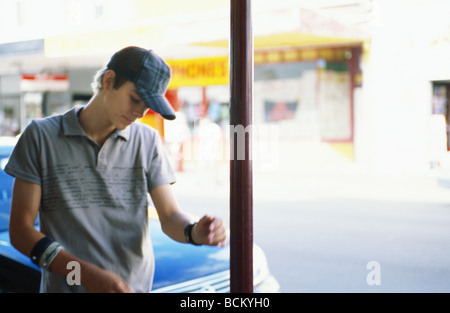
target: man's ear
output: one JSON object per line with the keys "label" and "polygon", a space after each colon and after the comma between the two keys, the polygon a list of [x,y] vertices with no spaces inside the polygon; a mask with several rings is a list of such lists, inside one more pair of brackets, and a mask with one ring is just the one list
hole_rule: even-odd
{"label": "man's ear", "polygon": [[105,74],[103,78],[103,88],[107,90],[112,89],[114,86],[115,79],[116,73],[112,70],[108,70]]}

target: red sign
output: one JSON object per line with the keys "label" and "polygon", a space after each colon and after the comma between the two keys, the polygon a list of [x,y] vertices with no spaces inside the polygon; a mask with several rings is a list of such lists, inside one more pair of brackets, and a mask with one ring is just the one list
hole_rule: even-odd
{"label": "red sign", "polygon": [[69,79],[68,74],[42,73],[37,73],[33,74],[22,74],[20,86],[22,91],[35,91],[39,92],[50,91],[67,91],[69,87]]}

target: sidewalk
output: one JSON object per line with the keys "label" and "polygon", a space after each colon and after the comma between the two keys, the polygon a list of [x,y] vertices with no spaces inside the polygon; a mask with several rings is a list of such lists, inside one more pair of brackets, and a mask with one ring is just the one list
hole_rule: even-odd
{"label": "sidewalk", "polygon": [[[288,151],[281,146],[279,158],[276,165],[268,168],[255,161],[253,165],[253,195],[254,201],[302,201],[323,198],[349,198],[373,200],[383,200],[409,202],[450,203],[450,187],[446,188],[439,184],[436,172],[431,171],[418,174],[404,174],[393,175],[368,173],[344,158],[334,158],[333,161],[323,159],[324,154],[316,156],[314,153],[306,154],[301,151]],[[229,161],[222,161],[206,164],[199,161],[185,164],[185,171],[177,173],[178,181],[174,186],[175,192],[180,195],[184,195],[200,197],[229,199]]]}
{"label": "sidewalk", "polygon": [[[450,188],[442,187],[433,174],[412,175],[372,175],[350,170],[341,170],[332,172],[314,171],[303,172],[299,171],[291,172],[255,172],[253,176],[253,195],[254,201],[303,201],[321,198],[349,198],[373,200],[384,200],[410,202],[450,203]],[[184,195],[209,198],[216,198],[229,199],[229,173],[224,166],[214,176],[210,173],[193,170],[177,173],[178,180],[174,187],[175,192],[179,195]]]}

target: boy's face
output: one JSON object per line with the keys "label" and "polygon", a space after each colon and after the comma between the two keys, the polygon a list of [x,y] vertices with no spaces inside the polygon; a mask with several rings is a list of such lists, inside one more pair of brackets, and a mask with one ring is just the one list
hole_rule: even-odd
{"label": "boy's face", "polygon": [[140,97],[136,90],[134,83],[128,81],[119,88],[115,89],[109,86],[105,88],[106,96],[107,116],[116,129],[123,130],[135,121],[145,115],[148,109]]}

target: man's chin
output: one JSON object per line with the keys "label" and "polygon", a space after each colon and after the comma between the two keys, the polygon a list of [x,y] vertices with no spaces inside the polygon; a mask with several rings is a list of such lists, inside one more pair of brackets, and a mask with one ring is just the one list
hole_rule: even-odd
{"label": "man's chin", "polygon": [[129,127],[131,124],[119,124],[121,125],[116,125],[116,129],[120,131],[122,131]]}

